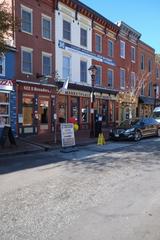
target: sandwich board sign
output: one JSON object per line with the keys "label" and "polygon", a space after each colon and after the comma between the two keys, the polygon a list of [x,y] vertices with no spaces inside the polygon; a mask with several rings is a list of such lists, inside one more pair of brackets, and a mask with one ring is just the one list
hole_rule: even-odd
{"label": "sandwich board sign", "polygon": [[61,135],[62,147],[70,147],[75,146],[75,139],[74,128],[74,124],[72,123],[62,123],[61,126]]}

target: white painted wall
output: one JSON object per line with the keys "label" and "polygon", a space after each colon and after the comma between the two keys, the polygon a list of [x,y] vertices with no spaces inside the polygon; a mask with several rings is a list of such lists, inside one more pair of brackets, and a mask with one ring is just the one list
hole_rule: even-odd
{"label": "white painted wall", "polygon": [[[70,56],[71,56],[71,75],[70,82],[76,83],[80,83],[80,60],[82,59],[86,61],[88,69],[92,63],[92,59],[90,56],[86,56],[84,55],[80,52],[75,52],[70,49],[62,49],[58,47],[58,44],[59,40],[67,42],[64,38],[63,40],[63,19],[64,19],[71,22],[71,41],[68,41],[68,43],[81,48],[83,47],[80,44],[80,28],[82,27],[86,29],[88,34],[87,39],[88,43],[87,44],[87,50],[92,51],[92,35],[91,20],[83,16],[78,13],[78,20],[75,20],[75,11],[69,8],[65,5],[61,3],[59,3],[59,9],[55,14],[55,26],[56,30],[55,41],[56,50],[55,54],[56,54],[55,58],[56,64],[55,62],[56,69],[61,79],[63,75],[62,73],[63,55],[66,54]],[[87,84],[91,85],[91,78],[88,71],[87,82]]]}

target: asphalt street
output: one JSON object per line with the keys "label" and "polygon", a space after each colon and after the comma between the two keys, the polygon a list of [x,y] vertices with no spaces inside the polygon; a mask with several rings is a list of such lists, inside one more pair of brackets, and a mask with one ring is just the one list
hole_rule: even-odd
{"label": "asphalt street", "polygon": [[0,166],[0,237],[1,240],[61,240],[143,240],[160,240],[160,146],[160,138],[150,138],[137,143],[129,142],[113,143],[109,143],[103,146],[91,145],[79,148],[78,151],[65,153],[58,150],[31,155],[17,156],[11,165]]}

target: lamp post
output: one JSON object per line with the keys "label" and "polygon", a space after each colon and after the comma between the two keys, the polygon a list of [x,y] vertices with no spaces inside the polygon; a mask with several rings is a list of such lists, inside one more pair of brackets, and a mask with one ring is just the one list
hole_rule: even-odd
{"label": "lamp post", "polygon": [[156,98],[157,88],[157,84],[155,84],[157,83],[153,84],[154,90],[154,109],[156,106]]}
{"label": "lamp post", "polygon": [[92,88],[91,93],[91,107],[90,111],[91,115],[91,120],[90,133],[90,137],[94,137],[95,133],[94,135],[94,87],[95,79],[97,68],[95,65],[91,65],[88,70],[90,72],[91,78],[91,84]]}

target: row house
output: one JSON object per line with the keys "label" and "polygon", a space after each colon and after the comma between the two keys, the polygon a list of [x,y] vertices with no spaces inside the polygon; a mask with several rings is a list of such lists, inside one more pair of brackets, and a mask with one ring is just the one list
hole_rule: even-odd
{"label": "row house", "polygon": [[139,98],[138,107],[138,116],[150,116],[153,110],[155,103],[155,97],[154,92],[156,80],[155,69],[155,50],[151,47],[145,43],[141,41],[139,41],[138,48],[138,76],[136,90],[136,94]]}
{"label": "row house", "polygon": [[68,90],[64,93],[58,94],[58,118],[59,122],[66,122],[72,117],[76,118],[81,129],[90,129],[91,98],[92,84],[88,69],[91,65],[95,65],[97,67],[97,71],[94,86],[94,114],[95,120],[98,114],[102,115],[103,125],[107,127],[109,123],[113,123],[115,120],[116,94],[117,94],[116,85],[114,81],[115,57],[112,52],[114,48],[113,46],[119,30],[119,27],[83,4],[78,1],[67,1],[63,0],[58,2],[55,16],[56,28],[55,44],[56,46],[56,71],[58,72],[59,78],[57,78],[57,83],[59,88],[68,77],[69,81]]}
{"label": "row house", "polygon": [[156,78],[154,91],[155,97],[155,106],[156,106],[160,105],[160,55],[156,54],[155,59],[155,67],[156,71],[155,75],[157,76],[155,76]]}
{"label": "row house", "polygon": [[0,54],[0,133],[1,133],[4,126],[11,126],[13,133],[16,134],[16,92],[14,87],[15,67],[15,56],[16,52],[14,46],[8,45],[7,46],[7,52],[4,54]]}
{"label": "row house", "polygon": [[54,38],[55,36],[54,1],[50,0],[33,1],[21,0],[14,0],[14,11],[15,17],[18,17],[21,21],[21,23],[15,32],[16,58],[16,72],[15,77],[16,83],[17,105],[16,113],[17,115],[17,131],[18,135],[33,134],[39,134],[48,133],[52,131],[54,127],[55,101],[56,87],[54,84],[55,45]]}
{"label": "row house", "polygon": [[116,23],[119,26],[120,30],[118,36],[118,40],[117,53],[118,51],[117,64],[118,72],[117,81],[119,81],[119,91],[118,95],[119,109],[119,121],[122,121],[133,117],[134,118],[138,115],[137,111],[138,107],[138,96],[136,96],[136,86],[138,79],[138,48],[139,40],[141,36],[141,34],[131,27],[129,26],[125,23],[121,21]]}

